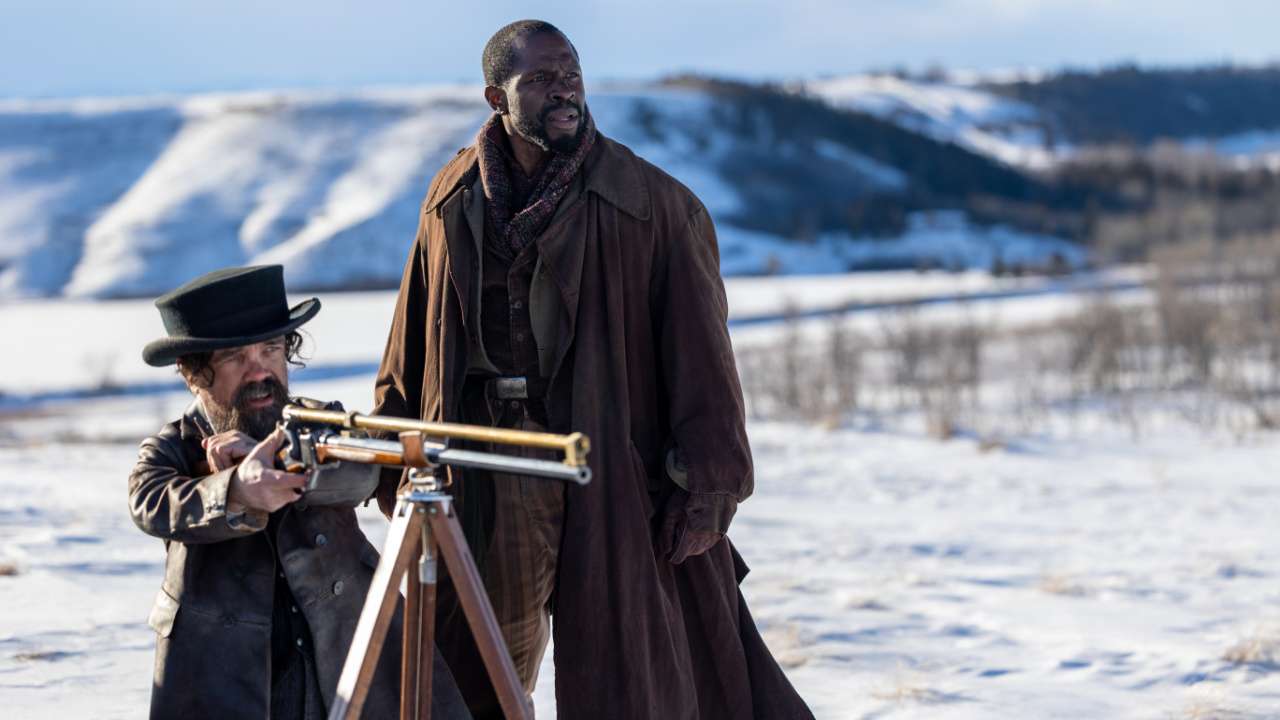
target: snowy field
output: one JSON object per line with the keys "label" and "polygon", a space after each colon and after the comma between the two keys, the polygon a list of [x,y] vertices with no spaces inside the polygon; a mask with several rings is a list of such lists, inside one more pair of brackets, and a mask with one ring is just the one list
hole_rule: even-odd
{"label": "snowy field", "polygon": [[[818,718],[1017,718],[1280,718],[1280,563],[1278,437],[1242,444],[1171,426],[1134,441],[1124,428],[1085,417],[989,448],[964,433],[947,442],[926,439],[922,423],[909,418],[888,429],[849,424],[830,427],[752,420],[749,429],[757,466],[756,494],[738,510],[730,535],[753,570],[742,586],[763,634]],[[163,545],[133,528],[126,509],[126,481],[138,440],[178,415],[188,400],[170,371],[151,371],[137,358],[142,345],[161,334],[158,316],[147,301],[65,302],[0,304],[0,329],[7,346],[0,390],[0,716],[19,718],[140,718],[146,715],[155,637],[144,621],[163,574]],[[906,274],[733,280],[728,291],[738,320],[853,304],[995,293],[985,303],[1005,320],[1050,315],[1073,302],[1064,293],[1019,294],[982,275]],[[317,342],[312,367],[296,376],[293,391],[367,410],[393,298],[389,293],[324,294],[324,310],[310,326]],[[781,330],[777,322],[734,324],[735,343],[753,342]],[[549,661],[536,694],[538,718],[555,717]],[[376,545],[385,537],[386,523],[367,509],[361,522]],[[87,391],[115,387],[129,391],[91,395]]]}

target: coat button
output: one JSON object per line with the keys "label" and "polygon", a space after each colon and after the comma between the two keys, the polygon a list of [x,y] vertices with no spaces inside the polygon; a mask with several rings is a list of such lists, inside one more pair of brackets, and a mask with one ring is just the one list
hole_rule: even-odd
{"label": "coat button", "polygon": [[318,534],[315,538],[315,546],[322,548],[327,545],[327,538],[322,534]]}
{"label": "coat button", "polygon": [[522,309],[523,305],[522,301],[516,301],[514,304],[514,308],[518,310]]}
{"label": "coat button", "polygon": [[220,617],[220,624],[226,628],[230,628],[234,626],[235,620],[233,616],[229,614]]}
{"label": "coat button", "polygon": [[344,587],[344,583],[341,581],[336,581],[333,586],[333,593],[336,595],[340,595],[343,591]]}
{"label": "coat button", "polygon": [[233,575],[237,578],[242,578],[246,576],[247,572],[246,568],[242,566],[236,566],[233,570]]}
{"label": "coat button", "polygon": [[524,337],[525,337],[523,333],[518,333],[516,336],[516,340],[520,342],[524,341]]}
{"label": "coat button", "polygon": [[509,405],[513,408],[519,408],[521,403],[517,400],[512,400]]}

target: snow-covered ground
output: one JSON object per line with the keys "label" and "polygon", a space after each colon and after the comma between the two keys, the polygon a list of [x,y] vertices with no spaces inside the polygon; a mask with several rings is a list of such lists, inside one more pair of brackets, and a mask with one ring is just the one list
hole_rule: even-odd
{"label": "snow-covered ground", "polygon": [[[1273,439],[1238,445],[1172,425],[1134,441],[1125,429],[1086,416],[991,448],[964,434],[946,442],[925,439],[922,424],[909,417],[891,429],[844,424],[833,428],[755,420],[748,425],[757,467],[756,492],[735,517],[731,537],[753,570],[742,587],[765,638],[819,718],[1280,718],[1280,559],[1280,487],[1274,480],[1280,449]],[[173,375],[138,373],[140,346],[162,333],[153,307],[143,301],[0,304],[0,334],[7,338],[2,393],[28,401],[0,405],[0,569],[0,651],[0,695],[5,717],[132,718],[145,716],[155,635],[144,622],[163,573],[164,547],[132,526],[126,510],[125,483],[138,440],[178,414],[188,399],[181,389],[148,390],[147,383],[173,384]],[[295,378],[294,391],[367,410],[391,303],[390,293],[324,294],[325,308],[310,326],[317,342],[313,367]],[[738,280],[730,283],[730,300],[739,318],[783,313],[786,304],[815,309],[852,302],[988,293],[998,285],[979,274],[899,275]],[[1053,293],[986,300],[1006,320],[1061,311],[1073,299]],[[134,394],[59,397],[59,389],[83,389],[102,379],[104,364],[84,357],[110,358],[113,383],[134,386]],[[549,661],[536,695],[539,718],[554,718]],[[777,324],[752,324],[734,328],[735,343],[777,332]],[[381,516],[365,509],[361,522],[375,544],[386,535]],[[75,332],[86,338],[75,344],[57,338]]]}
{"label": "snow-covered ground", "polygon": [[[26,300],[0,304],[0,334],[13,348],[39,348],[41,354],[23,358],[10,353],[0,374],[0,412],[39,403],[76,400],[98,391],[148,392],[181,384],[173,368],[151,368],[140,361],[142,347],[165,333],[153,301],[140,299],[105,301],[72,300]],[[1056,293],[1097,283],[1124,287],[1140,282],[1150,271],[1145,267],[1130,267],[1054,279],[1037,276],[995,278],[985,272],[901,271],[805,276],[739,277],[725,279],[731,325],[745,325],[793,312],[805,314],[856,307],[923,301]],[[372,372],[379,360],[396,300],[394,291],[348,292],[319,292],[323,312],[304,328],[313,338],[308,350],[315,360],[299,379]],[[298,303],[313,294],[292,296],[291,303]]]}

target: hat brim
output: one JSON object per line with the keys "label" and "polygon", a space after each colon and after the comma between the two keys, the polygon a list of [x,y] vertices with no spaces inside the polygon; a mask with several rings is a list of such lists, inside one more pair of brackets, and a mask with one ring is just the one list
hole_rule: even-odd
{"label": "hat brim", "polygon": [[312,298],[297,305],[290,310],[288,322],[283,325],[246,336],[221,338],[200,338],[184,336],[170,336],[153,341],[144,348],[142,353],[143,361],[152,366],[161,367],[174,364],[179,357],[190,354],[250,345],[272,339],[293,331],[313,318],[320,309],[320,301],[316,298]]}

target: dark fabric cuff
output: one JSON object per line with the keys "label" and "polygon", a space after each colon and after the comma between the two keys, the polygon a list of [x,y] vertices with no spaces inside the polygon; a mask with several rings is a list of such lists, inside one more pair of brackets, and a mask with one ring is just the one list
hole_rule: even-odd
{"label": "dark fabric cuff", "polygon": [[689,529],[702,532],[717,532],[721,534],[726,534],[731,521],[736,511],[738,503],[734,497],[726,494],[695,494],[691,495],[686,508]]}

